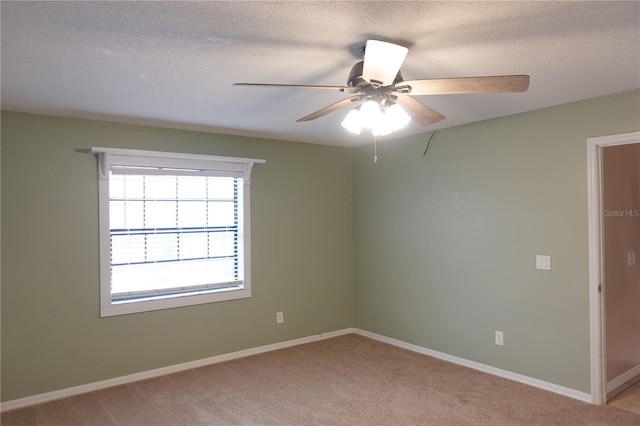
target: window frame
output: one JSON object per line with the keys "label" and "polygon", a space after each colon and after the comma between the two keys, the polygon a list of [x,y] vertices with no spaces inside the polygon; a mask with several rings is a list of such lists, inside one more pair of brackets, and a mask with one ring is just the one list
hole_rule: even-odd
{"label": "window frame", "polygon": [[[98,160],[99,235],[100,277],[100,317],[105,317],[210,303],[251,297],[251,225],[250,194],[251,172],[254,164],[265,164],[266,160],[168,152],[93,147],[90,152],[96,155]],[[112,301],[111,284],[111,243],[110,220],[110,193],[109,189],[111,168],[119,166],[148,167],[158,167],[170,169],[185,169],[202,171],[203,175],[241,178],[243,195],[244,249],[241,254],[244,264],[244,278],[238,285],[207,289],[196,294],[187,292],[148,298],[142,300]]]}

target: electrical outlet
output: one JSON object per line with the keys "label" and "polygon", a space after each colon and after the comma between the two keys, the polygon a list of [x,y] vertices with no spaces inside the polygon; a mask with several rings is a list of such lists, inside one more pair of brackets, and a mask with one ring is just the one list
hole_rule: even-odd
{"label": "electrical outlet", "polygon": [[276,320],[277,324],[281,324],[285,321],[284,320],[283,312],[277,312],[276,315]]}
{"label": "electrical outlet", "polygon": [[495,331],[495,344],[500,346],[504,346],[504,336],[502,331]]}

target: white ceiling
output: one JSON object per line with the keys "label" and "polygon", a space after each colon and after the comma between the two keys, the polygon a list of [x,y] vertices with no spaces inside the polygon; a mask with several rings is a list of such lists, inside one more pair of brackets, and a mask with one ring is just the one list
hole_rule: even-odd
{"label": "white ceiling", "polygon": [[345,85],[351,66],[359,60],[358,51],[368,38],[378,38],[406,45],[411,49],[401,71],[405,80],[413,79],[512,74],[530,74],[531,84],[527,93],[423,96],[417,98],[448,118],[427,128],[413,123],[395,136],[422,132],[628,90],[640,87],[640,2],[527,2],[302,2],[1,2],[1,71],[2,109],[133,123],[344,146],[354,146],[371,142],[371,135],[350,135],[339,125],[347,111],[343,109],[311,122],[296,123],[297,119],[348,96],[337,91],[232,87],[233,82]]}

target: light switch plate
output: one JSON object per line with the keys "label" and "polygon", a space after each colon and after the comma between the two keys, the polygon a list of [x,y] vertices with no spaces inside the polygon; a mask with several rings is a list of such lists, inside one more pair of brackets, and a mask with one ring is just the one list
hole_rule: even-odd
{"label": "light switch plate", "polygon": [[545,270],[551,270],[551,257],[548,255],[536,255],[536,269]]}

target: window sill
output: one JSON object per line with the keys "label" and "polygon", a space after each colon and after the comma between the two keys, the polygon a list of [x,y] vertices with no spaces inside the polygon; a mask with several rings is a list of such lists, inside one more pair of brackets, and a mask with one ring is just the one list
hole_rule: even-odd
{"label": "window sill", "polygon": [[233,300],[251,297],[251,288],[238,288],[232,289],[226,288],[224,289],[215,289],[202,294],[191,295],[187,294],[180,296],[149,298],[142,300],[122,301],[113,303],[109,305],[101,306],[100,316],[105,317],[121,315],[180,307],[194,305]]}

